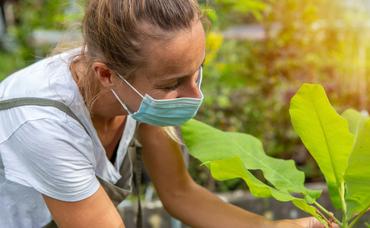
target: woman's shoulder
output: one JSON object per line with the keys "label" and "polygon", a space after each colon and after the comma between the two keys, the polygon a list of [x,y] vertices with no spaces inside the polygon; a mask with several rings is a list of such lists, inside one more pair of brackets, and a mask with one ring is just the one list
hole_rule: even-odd
{"label": "woman's shoulder", "polygon": [[[10,101],[17,99],[41,98],[52,101],[56,101],[64,104],[71,109],[80,118],[86,117],[86,112],[83,108],[83,100],[69,70],[69,59],[72,58],[76,50],[73,52],[68,52],[46,58],[27,67],[15,73],[0,83],[0,102]],[[37,105],[29,105],[10,108],[1,110],[1,102],[0,105],[0,122],[2,122],[2,126],[9,125],[9,128],[0,128],[0,143],[1,141],[1,132],[8,131],[12,131],[28,121],[34,121],[38,119],[63,120],[68,120],[66,114],[54,107],[50,107]]]}
{"label": "woman's shoulder", "polygon": [[69,67],[71,61],[78,51],[74,50],[66,52],[53,56],[45,58],[12,74],[0,83],[0,100],[2,100],[19,97],[41,97],[56,100],[60,100],[67,104],[71,102],[75,99],[76,93],[78,93],[78,89],[72,77]]}
{"label": "woman's shoulder", "polygon": [[[28,131],[28,138],[36,138],[38,142],[41,137],[48,137],[48,143],[52,139],[51,137],[57,138],[57,136],[60,138],[77,134],[83,139],[87,141],[92,141],[89,135],[81,124],[68,116],[67,114],[62,111],[52,107],[28,105],[1,111],[0,112],[0,125],[2,126],[0,129],[0,145],[21,129],[34,129],[33,132]],[[46,139],[41,139],[46,141]]]}

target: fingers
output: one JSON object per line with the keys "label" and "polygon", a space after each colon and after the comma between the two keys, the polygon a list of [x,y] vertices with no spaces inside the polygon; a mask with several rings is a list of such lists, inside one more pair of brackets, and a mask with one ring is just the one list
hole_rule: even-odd
{"label": "fingers", "polygon": [[307,228],[325,228],[325,226],[318,221],[318,220],[313,217],[306,217],[308,218],[303,218],[294,220],[294,222],[298,224],[302,227]]}
{"label": "fingers", "polygon": [[[313,218],[309,218],[311,219],[311,223],[309,227],[310,228],[324,228],[326,227],[315,218],[311,217]],[[336,223],[332,222],[331,222],[328,224],[330,228],[339,228],[339,227]]]}
{"label": "fingers", "polygon": [[332,221],[329,225],[330,228],[339,228],[339,225],[333,222]]}
{"label": "fingers", "polygon": [[[312,217],[305,217],[307,218],[303,218],[291,220],[286,220],[292,222],[298,225],[303,228],[325,228],[325,225],[318,221],[316,218]],[[339,228],[339,226],[333,222],[332,221],[329,225],[330,228]]]}
{"label": "fingers", "polygon": [[309,228],[325,228],[325,225],[324,225],[315,218],[311,217],[313,218],[310,218],[310,224]]}

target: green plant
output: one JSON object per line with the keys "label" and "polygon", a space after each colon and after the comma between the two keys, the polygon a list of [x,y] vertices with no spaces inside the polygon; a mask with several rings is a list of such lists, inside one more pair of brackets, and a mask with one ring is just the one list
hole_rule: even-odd
{"label": "green plant", "polygon": [[[333,205],[343,211],[341,221],[317,202],[320,192],[308,189],[304,185],[304,173],[296,169],[294,162],[268,157],[263,150],[262,143],[256,138],[247,134],[226,132],[221,131],[195,120],[186,123],[182,128],[185,144],[189,147],[190,153],[210,169],[212,175],[215,179],[222,180],[241,178],[247,183],[252,194],[257,197],[272,197],[281,201],[289,201],[302,210],[312,215],[327,225],[333,220],[343,227],[353,227],[361,216],[365,214],[370,206],[370,185],[365,183],[370,183],[370,122],[370,118],[350,109],[344,112],[342,116],[338,114],[330,104],[324,90],[320,85],[310,84],[304,84],[291,101],[290,114],[294,128],[318,164],[326,179]],[[253,169],[262,171],[265,181],[258,180],[252,173]]]}
{"label": "green plant", "polygon": [[294,128],[302,140],[305,145],[317,162],[324,176],[327,183],[333,205],[337,208],[342,210],[342,227],[352,227],[358,220],[370,207],[370,129],[370,118],[355,111],[350,109],[339,115],[330,104],[323,88],[318,85],[312,85],[306,84],[300,89],[291,102],[290,112]]}

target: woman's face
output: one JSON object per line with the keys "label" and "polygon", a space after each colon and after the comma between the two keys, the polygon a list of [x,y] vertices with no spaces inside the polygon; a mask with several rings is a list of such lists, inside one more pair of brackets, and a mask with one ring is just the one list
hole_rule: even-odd
{"label": "woman's face", "polygon": [[[177,32],[174,36],[169,39],[164,40],[152,41],[146,45],[145,50],[147,57],[147,64],[143,67],[138,69],[130,83],[135,88],[143,95],[147,94],[156,99],[170,99],[184,97],[200,98],[201,94],[197,82],[200,68],[205,58],[205,35],[203,27],[200,21],[194,23],[190,29]],[[121,98],[132,111],[136,111],[139,107],[142,98],[131,88],[125,82],[120,81],[116,89]]]}

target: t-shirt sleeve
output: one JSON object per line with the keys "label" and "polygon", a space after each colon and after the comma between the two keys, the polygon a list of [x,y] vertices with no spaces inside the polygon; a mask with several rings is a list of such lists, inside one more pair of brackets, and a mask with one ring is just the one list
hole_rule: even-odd
{"label": "t-shirt sleeve", "polygon": [[50,119],[40,119],[26,122],[17,129],[6,142],[2,143],[0,149],[3,161],[6,178],[11,181],[33,188],[45,195],[59,200],[72,202],[84,199],[96,192],[99,187],[99,183],[95,175],[95,168],[94,144],[83,128],[76,121],[66,121]]}

